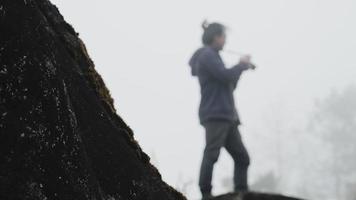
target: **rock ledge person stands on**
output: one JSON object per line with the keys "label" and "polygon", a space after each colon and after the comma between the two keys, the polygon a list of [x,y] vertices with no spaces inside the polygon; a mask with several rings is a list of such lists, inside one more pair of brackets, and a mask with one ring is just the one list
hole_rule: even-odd
{"label": "rock ledge person stands on", "polygon": [[242,73],[249,69],[254,69],[254,65],[250,61],[250,56],[243,56],[238,64],[230,68],[226,68],[222,59],[219,54],[225,45],[226,37],[224,25],[217,23],[208,24],[204,22],[203,27],[204,31],[202,41],[204,46],[197,50],[192,57],[189,63],[192,70],[192,75],[198,77],[201,89],[201,101],[199,109],[199,118],[206,131],[206,145],[200,171],[199,185],[202,193],[203,199],[211,198],[212,185],[211,184],[214,165],[219,157],[221,147],[225,147],[233,159],[235,164],[234,177],[235,191],[244,193],[248,191],[247,174],[250,159],[247,151],[242,141],[238,128],[240,121],[235,105],[233,93],[236,88],[239,79]]}

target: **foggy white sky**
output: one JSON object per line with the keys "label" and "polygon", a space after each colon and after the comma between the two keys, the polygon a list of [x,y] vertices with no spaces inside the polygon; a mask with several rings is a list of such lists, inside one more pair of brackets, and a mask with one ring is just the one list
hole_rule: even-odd
{"label": "foggy white sky", "polygon": [[[192,197],[198,197],[196,182],[204,143],[204,131],[199,125],[197,111],[200,98],[199,89],[197,80],[191,77],[187,62],[193,52],[200,46],[201,22],[205,19],[222,22],[230,28],[227,48],[252,54],[254,61],[259,67],[257,71],[244,73],[235,96],[240,114],[244,124],[241,130],[246,144],[252,156],[251,180],[273,168],[274,164],[265,158],[267,149],[259,146],[275,137],[272,133],[264,130],[273,123],[289,123],[293,119],[303,120],[316,98],[325,96],[331,89],[341,89],[356,82],[356,38],[356,1],[352,0],[230,0],[152,0],[148,1],[98,0],[94,1],[80,0],[71,1],[51,0],[57,5],[67,21],[72,24],[86,44],[90,54],[115,99],[119,113],[135,132],[137,139],[147,153],[151,155],[166,181],[175,187],[177,182],[193,180]],[[215,178],[216,192],[226,192],[219,188],[221,177],[232,176],[232,163],[229,157],[224,153],[217,167]],[[230,64],[239,59],[228,55],[227,60]],[[293,122],[298,126],[298,120]]]}

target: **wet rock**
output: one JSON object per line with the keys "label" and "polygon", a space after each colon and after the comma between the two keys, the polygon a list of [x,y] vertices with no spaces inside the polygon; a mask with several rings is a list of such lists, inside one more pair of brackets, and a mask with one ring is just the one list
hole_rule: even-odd
{"label": "wet rock", "polygon": [[0,200],[7,200],[109,200],[182,200],[186,198],[163,182],[159,173],[149,162],[149,158],[141,149],[134,139],[132,131],[116,113],[111,96],[102,79],[96,71],[83,43],[70,25],[66,23],[55,6],[47,0],[0,0]]}

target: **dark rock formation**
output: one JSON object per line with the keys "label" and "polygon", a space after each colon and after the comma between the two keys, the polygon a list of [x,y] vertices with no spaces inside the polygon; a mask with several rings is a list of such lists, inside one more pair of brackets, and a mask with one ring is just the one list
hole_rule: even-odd
{"label": "dark rock formation", "polygon": [[216,197],[210,200],[301,200],[295,198],[287,197],[279,195],[266,194],[258,193],[248,193],[242,196],[238,194],[231,193],[231,194],[224,195]]}
{"label": "dark rock formation", "polygon": [[83,43],[70,25],[66,23],[56,8],[47,0],[0,0],[0,200],[151,200],[181,200],[186,199],[162,181],[159,172],[149,163],[149,157],[143,152],[135,141],[131,130],[116,113],[112,99],[103,81],[94,68]]}

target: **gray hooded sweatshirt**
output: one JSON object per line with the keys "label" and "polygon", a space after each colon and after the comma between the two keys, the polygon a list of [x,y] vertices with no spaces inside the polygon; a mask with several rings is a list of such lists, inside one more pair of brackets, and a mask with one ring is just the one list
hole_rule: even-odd
{"label": "gray hooded sweatshirt", "polygon": [[201,100],[199,108],[199,114],[200,122],[203,124],[208,121],[215,120],[226,120],[240,124],[240,120],[236,108],[233,93],[236,88],[239,78],[244,70],[248,69],[248,64],[241,64],[236,65],[231,68],[226,68],[224,63],[219,53],[219,51],[209,46],[204,46],[196,51],[192,57],[189,63],[191,67],[192,75],[198,77],[201,89]]}

